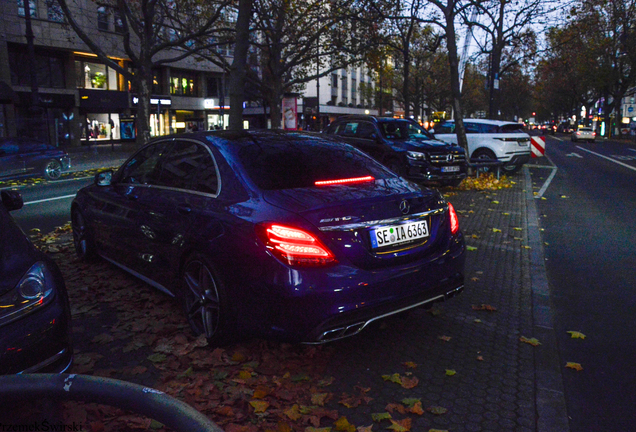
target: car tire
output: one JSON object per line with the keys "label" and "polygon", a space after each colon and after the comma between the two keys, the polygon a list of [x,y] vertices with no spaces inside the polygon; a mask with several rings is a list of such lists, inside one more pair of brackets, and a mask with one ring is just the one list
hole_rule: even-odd
{"label": "car tire", "polygon": [[[490,161],[488,160],[496,161],[497,159],[496,155],[492,151],[488,149],[483,148],[477,150],[472,154],[471,159],[476,159],[480,161]],[[491,172],[495,171],[495,167],[486,167],[482,168],[478,168],[478,172]]]}
{"label": "car tire", "polygon": [[519,171],[522,167],[522,165],[518,164],[506,164],[501,166],[502,171],[506,174],[513,174]]}
{"label": "car tire", "polygon": [[89,262],[94,260],[97,256],[96,248],[92,234],[84,216],[78,208],[72,208],[71,223],[73,238],[76,254],[80,260]]}
{"label": "car tire", "polygon": [[62,166],[60,162],[56,160],[52,159],[52,160],[47,161],[44,165],[42,172],[44,176],[47,180],[57,180],[61,178],[62,172]]}
{"label": "car tire", "polygon": [[183,266],[179,296],[189,325],[196,336],[204,334],[210,345],[219,346],[231,342],[233,334],[231,333],[232,323],[230,306],[224,286],[207,257],[199,253],[195,253],[187,258]]}

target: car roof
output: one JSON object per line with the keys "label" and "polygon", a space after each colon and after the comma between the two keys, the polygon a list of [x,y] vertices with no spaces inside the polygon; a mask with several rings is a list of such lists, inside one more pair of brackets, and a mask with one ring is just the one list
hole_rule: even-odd
{"label": "car roof", "polygon": [[342,116],[334,121],[347,120],[365,120],[377,122],[405,121],[410,122],[415,122],[415,120],[411,119],[402,118],[388,117],[369,115],[364,115],[358,114],[360,115],[346,115]]}
{"label": "car roof", "polygon": [[[517,122],[497,120],[483,119],[477,119],[469,118],[462,121],[465,123],[471,123],[484,124],[495,125],[500,126],[509,124],[522,125],[524,124],[520,123],[517,123]],[[445,123],[452,123],[455,121],[453,120],[446,120]]]}

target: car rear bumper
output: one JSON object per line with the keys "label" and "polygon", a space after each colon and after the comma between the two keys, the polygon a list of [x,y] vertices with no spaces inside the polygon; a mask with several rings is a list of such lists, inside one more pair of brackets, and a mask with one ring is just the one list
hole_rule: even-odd
{"label": "car rear bumper", "polygon": [[465,245],[460,234],[432,256],[401,265],[370,270],[366,270],[342,264],[335,266],[329,271],[289,270],[287,274],[282,272],[274,277],[279,286],[270,286],[268,301],[271,314],[266,320],[270,322],[269,335],[296,342],[313,343],[323,343],[354,335],[364,329],[369,323],[410,309],[450,298],[462,290],[464,282]]}

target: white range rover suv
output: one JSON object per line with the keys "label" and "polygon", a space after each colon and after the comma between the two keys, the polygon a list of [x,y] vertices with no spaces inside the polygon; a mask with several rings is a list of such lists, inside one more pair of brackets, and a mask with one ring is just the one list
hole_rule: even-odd
{"label": "white range rover suv", "polygon": [[[518,123],[502,121],[479,119],[465,119],[464,123],[466,130],[470,160],[497,160],[503,162],[502,169],[508,173],[516,172],[531,158],[530,137],[523,129],[523,125]],[[436,126],[432,131],[436,139],[455,144],[458,142],[455,130],[455,124],[452,119]]]}

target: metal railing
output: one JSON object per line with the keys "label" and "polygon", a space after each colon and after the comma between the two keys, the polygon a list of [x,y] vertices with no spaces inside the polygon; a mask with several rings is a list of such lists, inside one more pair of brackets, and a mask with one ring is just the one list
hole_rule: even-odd
{"label": "metal railing", "polygon": [[0,376],[0,400],[26,400],[81,401],[106,405],[134,412],[160,422],[178,432],[224,432],[215,423],[189,405],[157,390],[121,380],[77,374],[24,374]]}

